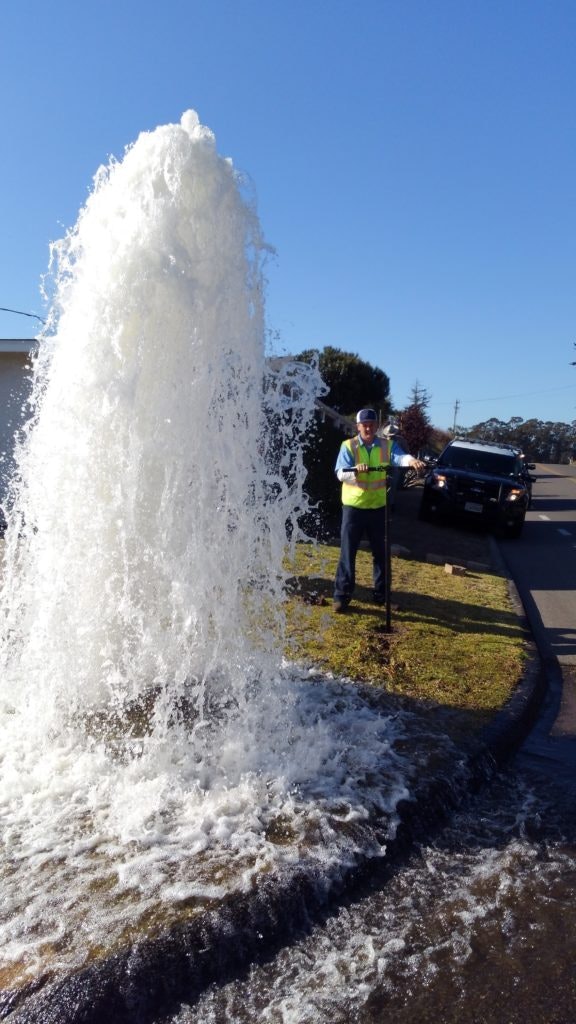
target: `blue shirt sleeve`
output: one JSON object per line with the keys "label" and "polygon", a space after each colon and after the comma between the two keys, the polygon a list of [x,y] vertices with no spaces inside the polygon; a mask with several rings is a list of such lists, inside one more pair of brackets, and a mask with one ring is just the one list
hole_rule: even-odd
{"label": "blue shirt sleeve", "polygon": [[335,473],[339,470],[348,470],[354,468],[354,459],[352,454],[344,442],[342,443],[338,455],[335,466]]}
{"label": "blue shirt sleeve", "polygon": [[392,465],[402,465],[402,458],[407,454],[402,448],[397,441],[393,439],[391,449],[391,461]]}

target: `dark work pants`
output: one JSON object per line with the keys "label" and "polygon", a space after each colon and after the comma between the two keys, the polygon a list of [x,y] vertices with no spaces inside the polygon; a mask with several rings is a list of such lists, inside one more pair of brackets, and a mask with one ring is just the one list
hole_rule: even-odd
{"label": "dark work pants", "polygon": [[343,505],[342,510],[341,541],[341,552],[335,580],[334,599],[346,602],[351,599],[355,585],[355,564],[357,551],[364,536],[368,539],[373,558],[374,595],[384,601],[386,594],[386,539],[385,535],[386,515],[385,508],[375,509],[364,509]]}

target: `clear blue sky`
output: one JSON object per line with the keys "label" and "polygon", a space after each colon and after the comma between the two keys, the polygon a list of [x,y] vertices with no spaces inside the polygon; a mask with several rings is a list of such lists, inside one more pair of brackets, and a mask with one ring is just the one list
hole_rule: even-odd
{"label": "clear blue sky", "polygon": [[[267,319],[270,330],[278,333],[277,350],[289,353],[330,344],[359,355],[389,373],[395,406],[405,406],[416,381],[431,394],[430,414],[435,426],[452,426],[456,399],[459,425],[467,426],[490,417],[574,421],[576,415],[576,286],[576,0],[162,0],[102,0],[88,4],[73,0],[20,0],[3,6],[0,40],[1,137],[0,186],[2,237],[0,305],[43,314],[39,280],[48,267],[49,244],[73,225],[99,165],[122,153],[141,131],[178,120],[191,107],[216,135],[218,150],[253,179],[263,233],[278,255],[268,269]],[[0,337],[30,337],[37,323],[0,312]]]}

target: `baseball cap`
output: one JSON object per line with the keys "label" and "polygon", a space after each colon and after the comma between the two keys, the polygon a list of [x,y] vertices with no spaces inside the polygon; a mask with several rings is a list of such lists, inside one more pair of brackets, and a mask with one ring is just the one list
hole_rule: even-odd
{"label": "baseball cap", "polygon": [[370,408],[366,408],[358,411],[356,418],[356,423],[377,422],[377,416],[375,410]]}

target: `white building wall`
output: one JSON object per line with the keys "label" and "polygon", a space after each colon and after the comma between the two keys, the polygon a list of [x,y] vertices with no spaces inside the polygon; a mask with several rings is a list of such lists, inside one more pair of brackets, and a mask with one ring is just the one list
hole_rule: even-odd
{"label": "white building wall", "polygon": [[0,339],[0,503],[6,497],[8,481],[14,469],[14,444],[17,431],[23,424],[29,411],[26,406],[26,400],[29,395],[31,379],[30,370],[30,355],[34,341],[8,341]]}

